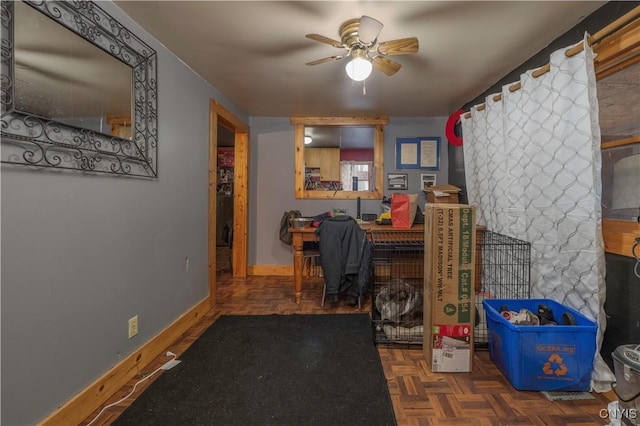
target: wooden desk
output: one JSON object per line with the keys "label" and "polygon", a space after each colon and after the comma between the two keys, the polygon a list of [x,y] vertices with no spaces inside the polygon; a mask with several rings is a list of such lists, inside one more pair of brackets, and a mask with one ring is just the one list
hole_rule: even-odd
{"label": "wooden desk", "polygon": [[[302,283],[303,267],[302,263],[303,255],[303,248],[304,242],[317,242],[319,239],[315,232],[317,228],[308,227],[306,228],[289,228],[289,231],[292,235],[292,242],[294,266],[294,280],[296,303],[299,304],[301,300],[302,290]],[[371,235],[371,231],[378,230],[390,232],[406,232],[406,229],[393,228],[391,225],[378,225],[374,223],[360,225],[366,232],[369,239]],[[409,230],[424,232],[424,224],[418,224],[413,226]]]}
{"label": "wooden desk", "polygon": [[[292,241],[294,264],[294,284],[296,303],[299,304],[301,300],[303,267],[302,263],[303,255],[303,246],[304,242],[317,242],[319,239],[315,232],[317,228],[308,227],[306,228],[290,228],[289,231],[292,235]],[[480,248],[483,241],[483,234],[486,229],[484,226],[476,226],[476,276],[474,286],[477,293],[481,288],[481,279],[482,275],[481,262],[481,252]],[[371,239],[371,231],[380,231],[391,232],[400,234],[407,231],[407,229],[394,228],[390,225],[378,225],[374,223],[361,225],[367,232],[367,237]],[[416,224],[411,227],[409,231],[419,231],[424,235],[424,224]]]}

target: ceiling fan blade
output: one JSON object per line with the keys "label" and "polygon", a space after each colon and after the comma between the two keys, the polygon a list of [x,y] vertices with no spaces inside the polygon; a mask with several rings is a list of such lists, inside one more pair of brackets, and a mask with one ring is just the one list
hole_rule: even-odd
{"label": "ceiling fan blade", "polygon": [[391,60],[385,57],[379,56],[375,56],[372,61],[373,68],[389,76],[393,75],[401,68],[401,64]]}
{"label": "ceiling fan blade", "polygon": [[377,48],[378,52],[384,55],[397,55],[414,54],[418,52],[419,47],[419,43],[417,37],[412,37],[400,39],[387,41],[379,43]]}
{"label": "ceiling fan blade", "polygon": [[[78,75],[56,70],[55,68],[48,67],[45,65],[35,63],[33,64],[18,62],[15,63],[15,69],[23,70],[16,75],[16,80],[30,84],[34,83],[34,77],[40,81],[45,81],[56,86],[61,83],[67,84],[71,83],[75,86],[84,86],[82,87],[92,86],[92,82]],[[23,79],[27,77],[27,81]]]}
{"label": "ceiling fan blade", "polygon": [[76,49],[71,53],[69,46],[65,45],[47,46],[42,46],[41,43],[22,43],[18,46],[16,46],[16,52],[23,54],[28,54],[60,58],[83,59],[91,59],[93,56],[91,51]]}
{"label": "ceiling fan blade", "polygon": [[383,24],[375,19],[365,15],[363,15],[360,19],[358,31],[358,39],[362,42],[367,44],[375,41],[383,28]]}
{"label": "ceiling fan blade", "polygon": [[328,44],[338,48],[340,48],[344,47],[342,43],[336,40],[317,34],[307,34],[306,37],[312,40]]}
{"label": "ceiling fan blade", "polygon": [[328,57],[321,59],[317,60],[306,63],[306,65],[313,66],[311,65],[316,65],[320,64],[334,60],[338,60],[343,58],[343,56],[337,55],[335,56]]}

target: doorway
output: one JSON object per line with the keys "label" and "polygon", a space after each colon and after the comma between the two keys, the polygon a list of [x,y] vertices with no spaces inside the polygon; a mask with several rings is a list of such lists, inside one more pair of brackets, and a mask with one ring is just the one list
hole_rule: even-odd
{"label": "doorway", "polygon": [[[231,222],[229,230],[231,234],[229,262],[232,276],[238,278],[245,278],[247,274],[247,220],[248,190],[249,129],[248,125],[240,120],[236,116],[214,100],[210,100],[209,178],[208,257],[209,261],[208,276],[211,305],[215,307],[217,265],[218,227],[218,189],[222,189],[227,204],[224,208],[232,212],[232,217],[228,219],[229,213],[220,212],[220,216],[228,217],[227,222]],[[233,151],[232,182],[229,182],[228,170],[224,171],[227,185],[218,187],[219,177],[222,170],[218,170],[218,143],[222,145],[233,145],[224,147]],[[227,223],[222,223],[222,231]],[[233,142],[228,141],[233,138]]]}
{"label": "doorway", "polygon": [[228,273],[232,273],[232,257],[233,231],[234,162],[235,135],[233,131],[219,122],[217,126],[217,173],[216,196],[216,272],[217,276]]}

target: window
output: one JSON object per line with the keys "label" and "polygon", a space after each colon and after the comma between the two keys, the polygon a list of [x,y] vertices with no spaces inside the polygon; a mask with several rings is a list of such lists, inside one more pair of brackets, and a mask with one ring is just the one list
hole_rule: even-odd
{"label": "window", "polygon": [[602,204],[603,218],[610,219],[637,221],[640,214],[640,143],[602,149]]}
{"label": "window", "polygon": [[[290,123],[294,126],[295,195],[296,199],[383,199],[384,142],[384,127],[388,122],[388,117],[291,117]],[[366,185],[358,183],[358,190],[353,190],[353,178],[356,172],[359,181],[363,170],[351,170],[351,180],[347,179],[346,184],[342,176],[341,161],[352,161],[360,163],[370,162],[368,169],[368,178],[362,173],[362,179],[366,181]],[[310,143],[305,146],[305,137],[308,137]]]}
{"label": "window", "polygon": [[371,180],[372,176],[371,172],[373,167],[373,162],[342,161],[341,164],[341,180],[342,188],[347,188],[353,191],[368,191],[371,186]]}

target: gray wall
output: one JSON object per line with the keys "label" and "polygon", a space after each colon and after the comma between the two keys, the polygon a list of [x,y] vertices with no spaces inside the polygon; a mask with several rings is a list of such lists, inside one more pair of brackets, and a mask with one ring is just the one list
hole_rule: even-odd
{"label": "gray wall", "polygon": [[[1,252],[2,288],[1,311],[2,407],[0,423],[10,425],[34,424],[55,410],[207,296],[207,243],[209,99],[214,98],[251,126],[249,217],[249,265],[291,265],[291,249],[279,242],[277,230],[282,211],[295,208],[310,216],[339,206],[355,216],[356,200],[294,200],[294,153],[293,130],[288,118],[248,118],[215,89],[201,79],[111,3],[102,1],[99,5],[158,51],[159,140],[158,179],[150,180],[30,169],[1,165]],[[392,118],[385,130],[385,175],[395,167],[395,137],[441,136],[441,167],[437,183],[446,183],[447,155],[443,118]],[[139,315],[139,334],[130,340],[127,336],[127,320],[135,315]],[[379,201],[362,201],[362,213],[381,213]],[[410,192],[419,192],[420,171],[410,171]],[[188,273],[185,269],[185,257],[191,259]]]}
{"label": "gray wall", "polygon": [[[207,266],[209,101],[213,97],[248,123],[247,118],[216,90],[194,73],[124,15],[112,3],[100,2],[100,6],[158,51],[159,178],[152,180],[23,169],[3,164],[1,172],[1,245],[2,295],[1,304],[2,410],[0,423],[8,425],[34,424],[48,415],[208,295]],[[139,334],[129,341],[127,334],[128,318],[139,314]],[[190,271],[185,272],[185,257],[190,257]]]}
{"label": "gray wall", "polygon": [[[294,192],[294,132],[288,118],[260,118],[252,117],[250,121],[251,132],[250,163],[249,250],[248,265],[292,265],[291,247],[282,243],[278,239],[279,222],[284,211],[298,208],[304,216],[312,216],[335,208],[346,208],[349,215],[356,216],[356,200],[296,200]],[[385,128],[384,149],[385,195],[389,197],[391,193],[386,186],[386,173],[395,171],[395,148],[396,138],[419,137],[441,137],[440,162],[440,169],[437,173],[437,184],[447,183],[448,169],[448,154],[446,138],[444,134],[447,117],[425,118],[399,117],[391,119]],[[420,186],[420,174],[435,172],[406,169],[398,171],[409,174],[409,189],[401,193],[420,193],[419,207],[424,208],[424,198]],[[381,213],[380,200],[362,200],[361,209],[362,213]]]}

